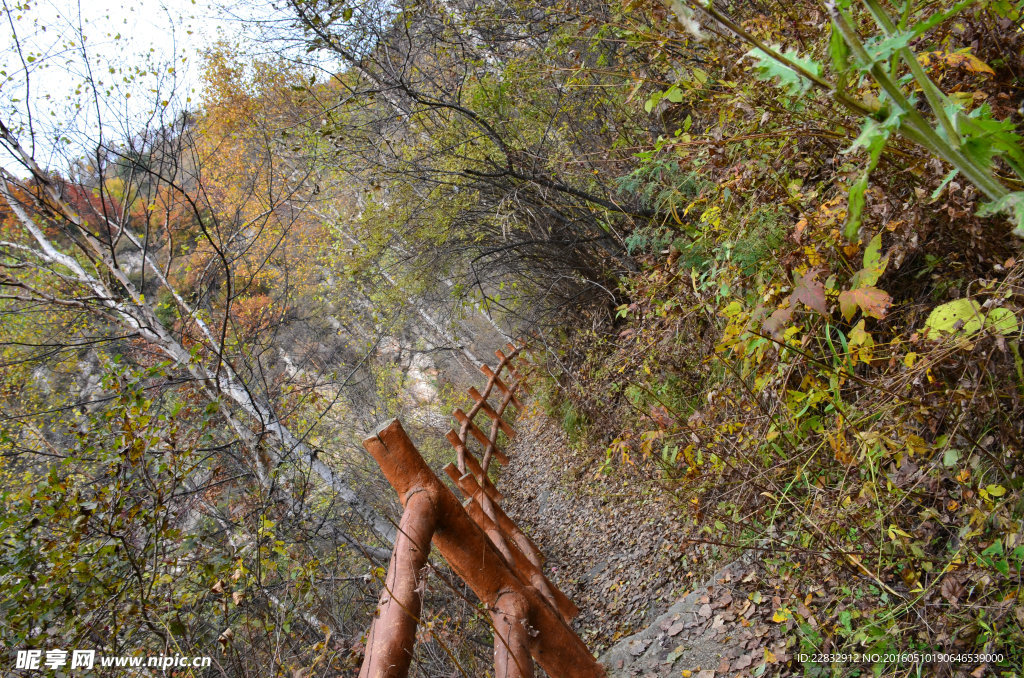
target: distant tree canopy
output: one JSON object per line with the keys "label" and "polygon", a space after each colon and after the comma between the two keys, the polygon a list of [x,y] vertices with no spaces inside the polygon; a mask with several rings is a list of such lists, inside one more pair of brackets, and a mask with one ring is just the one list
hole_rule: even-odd
{"label": "distant tree canopy", "polygon": [[[650,217],[629,198],[616,197],[609,170],[629,156],[608,149],[644,133],[603,90],[625,80],[586,67],[615,56],[611,42],[573,33],[581,18],[553,7],[366,6],[349,10],[294,3],[281,38],[297,41],[316,62],[253,58],[224,42],[204,54],[204,99],[196,110],[180,110],[156,88],[149,119],[119,119],[113,98],[124,95],[89,73],[90,48],[72,49],[82,97],[99,119],[46,121],[33,116],[41,83],[30,68],[21,75],[29,99],[11,98],[0,141],[7,152],[0,231],[3,414],[0,429],[4,491],[0,517],[5,548],[0,563],[4,643],[10,647],[95,646],[110,654],[167,651],[216,655],[221,672],[336,670],[355,667],[394,530],[395,506],[358,442],[383,417],[402,413],[435,444],[447,426],[436,414],[457,402],[445,383],[474,373],[482,354],[537,320],[553,322],[580,297],[604,296],[614,273],[633,266],[623,247],[624,228]],[[437,632],[453,633],[472,618],[460,591],[441,588],[427,606],[449,608]],[[428,404],[403,394],[427,364],[447,367]],[[469,668],[488,654],[470,643],[451,656],[423,656],[425,676],[453,661]],[[74,132],[65,166],[42,163],[37,140]],[[283,633],[289,649],[275,651],[271,637]],[[486,635],[487,627],[470,627],[459,634]]]}

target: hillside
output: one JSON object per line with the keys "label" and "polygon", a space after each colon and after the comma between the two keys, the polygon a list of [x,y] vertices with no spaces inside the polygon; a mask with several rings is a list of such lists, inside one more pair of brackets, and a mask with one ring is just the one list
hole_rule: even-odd
{"label": "hillside", "polygon": [[[415,647],[396,650],[415,677],[480,676],[532,674],[533,661],[560,666],[535,623],[541,616],[583,666],[599,655],[612,675],[1015,676],[1024,671],[1022,454],[1024,450],[1024,4],[1016,0],[677,1],[481,0],[224,2],[213,11],[235,31],[184,50],[171,38],[202,20],[190,3],[166,2],[161,26],[173,48],[139,45],[126,7],[95,16],[73,3],[3,5],[10,36],[0,68],[0,637],[16,675],[32,675],[52,651],[94,648],[100,657],[196,657],[178,676],[356,676],[374,650],[372,626],[383,617],[410,631]],[[456,506],[436,483],[421,525],[454,554],[460,542],[445,531],[458,522],[505,588],[435,551],[421,563],[404,530],[409,502],[365,444],[396,418],[434,475],[455,458],[455,481],[496,482],[509,513],[548,557],[545,565],[484,497]],[[404,564],[413,584],[399,596],[391,560]],[[493,473],[496,450],[509,450],[510,465]],[[574,618],[549,583],[580,607]],[[458,412],[476,414],[477,437]]]}

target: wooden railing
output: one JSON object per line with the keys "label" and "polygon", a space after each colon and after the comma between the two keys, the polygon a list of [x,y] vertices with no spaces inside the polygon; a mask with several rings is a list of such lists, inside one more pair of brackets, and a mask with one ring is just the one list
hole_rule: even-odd
{"label": "wooden railing", "polygon": [[[488,609],[494,629],[495,678],[533,677],[535,660],[552,678],[599,678],[606,674],[568,623],[578,612],[576,606],[543,575],[543,554],[500,507],[502,496],[487,477],[491,459],[507,464],[508,456],[496,445],[500,431],[510,438],[516,434],[503,416],[509,404],[523,408],[515,393],[522,388],[522,376],[511,364],[522,348],[511,345],[495,354],[500,361],[494,370],[484,365],[481,371],[489,378],[483,393],[469,389],[475,403],[468,413],[457,410],[453,413],[460,427],[446,436],[456,451],[456,462],[448,464],[444,470],[467,499],[460,502],[429,468],[397,419],[363,442],[398,495],[404,510],[376,616],[369,633],[360,678],[405,678],[412,658],[430,549],[433,545]],[[473,422],[481,412],[491,421],[487,434]],[[479,461],[470,449],[471,438],[482,447]],[[488,401],[492,394],[501,398],[495,409]]]}

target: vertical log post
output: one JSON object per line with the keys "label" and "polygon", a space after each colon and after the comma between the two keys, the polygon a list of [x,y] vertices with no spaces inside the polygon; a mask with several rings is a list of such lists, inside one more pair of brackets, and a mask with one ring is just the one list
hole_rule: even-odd
{"label": "vertical log post", "polygon": [[416,630],[421,612],[422,593],[425,587],[425,569],[436,524],[437,511],[431,489],[415,487],[403,496],[405,506],[378,609],[378,616],[372,624],[367,642],[366,658],[359,673],[359,678],[405,678],[411,662],[415,641]]}
{"label": "vertical log post", "polygon": [[514,591],[507,591],[500,594],[491,612],[495,638],[494,649],[495,678],[533,678],[534,674],[529,648],[529,634],[527,628],[527,617],[529,609],[529,602],[523,595]]}

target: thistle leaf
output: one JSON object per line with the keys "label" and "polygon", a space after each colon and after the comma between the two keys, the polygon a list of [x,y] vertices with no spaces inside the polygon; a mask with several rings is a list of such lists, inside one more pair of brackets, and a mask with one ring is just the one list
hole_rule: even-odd
{"label": "thistle leaf", "polygon": [[[779,79],[778,86],[784,89],[791,96],[799,97],[806,93],[811,86],[812,82],[789,66],[759,48],[755,48],[745,55],[756,59],[755,70],[758,78],[764,80]],[[802,57],[794,50],[783,50],[773,45],[772,48],[786,59],[802,68],[809,73],[820,77],[823,72],[822,66],[813,59]]]}
{"label": "thistle leaf", "polygon": [[1005,213],[1015,225],[1013,233],[1019,237],[1024,238],[1024,190],[1010,193],[996,201],[982,204],[976,215],[984,217],[1000,213]]}

